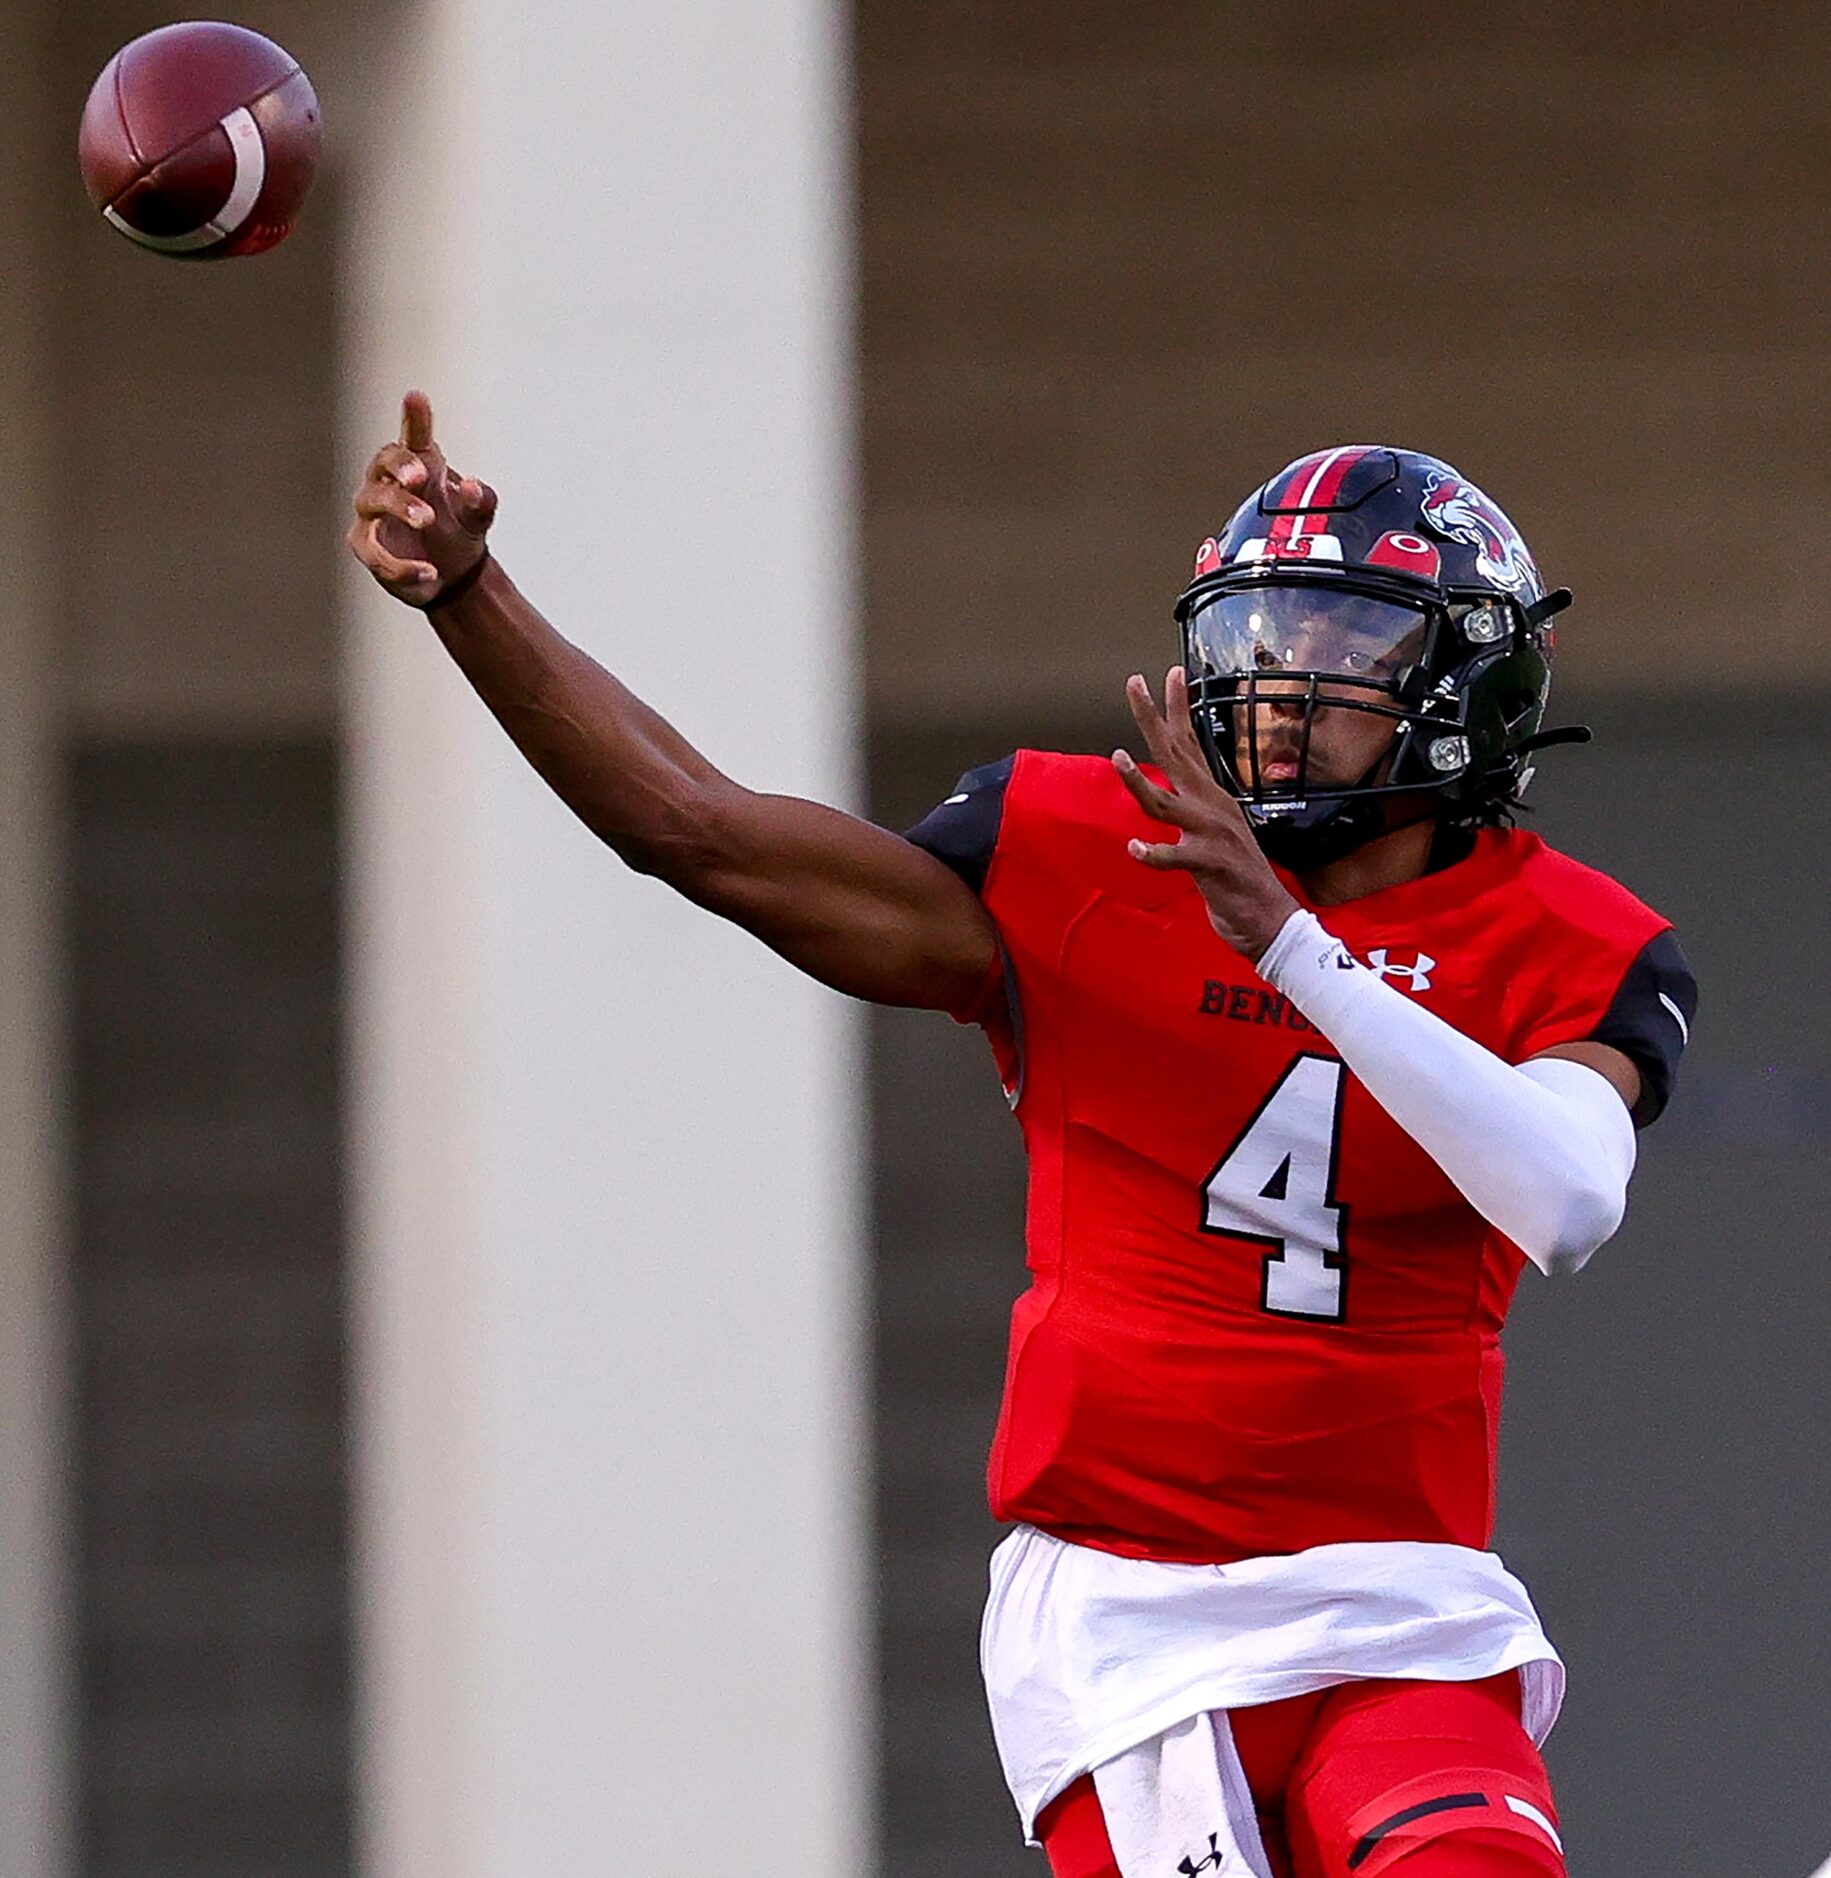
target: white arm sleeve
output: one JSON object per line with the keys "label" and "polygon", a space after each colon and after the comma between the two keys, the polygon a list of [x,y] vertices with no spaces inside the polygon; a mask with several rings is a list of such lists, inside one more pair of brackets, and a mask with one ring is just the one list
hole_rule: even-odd
{"label": "white arm sleeve", "polygon": [[1569,1060],[1543,1059],[1512,1067],[1358,963],[1310,912],[1293,913],[1259,963],[1259,973],[1313,1023],[1382,1107],[1431,1157],[1476,1210],[1548,1274],[1578,1270],[1623,1219],[1636,1150],[1633,1124],[1618,1091],[1599,1072]]}

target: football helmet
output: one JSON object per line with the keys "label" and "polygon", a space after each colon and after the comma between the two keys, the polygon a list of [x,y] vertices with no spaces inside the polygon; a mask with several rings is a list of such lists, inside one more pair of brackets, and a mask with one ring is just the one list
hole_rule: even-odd
{"label": "football helmet", "polygon": [[[1429,815],[1466,826],[1497,818],[1528,783],[1530,751],[1552,742],[1587,740],[1586,730],[1542,732],[1556,614],[1571,601],[1568,590],[1547,591],[1523,538],[1498,505],[1453,467],[1431,456],[1384,446],[1344,446],[1303,456],[1266,482],[1198,552],[1194,579],[1176,604],[1195,728],[1216,777],[1240,801],[1270,857],[1294,868],[1326,864],[1392,827]],[[1330,774],[1317,721],[1336,711],[1366,714],[1389,723],[1392,733],[1361,774]]]}

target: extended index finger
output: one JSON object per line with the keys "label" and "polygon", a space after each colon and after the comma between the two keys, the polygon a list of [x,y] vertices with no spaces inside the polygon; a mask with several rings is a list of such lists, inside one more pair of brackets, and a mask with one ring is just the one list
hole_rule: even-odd
{"label": "extended index finger", "polygon": [[429,398],[422,391],[412,390],[405,394],[402,404],[401,443],[410,450],[417,452],[429,449],[434,442],[433,413]]}
{"label": "extended index finger", "polygon": [[1180,664],[1170,668],[1165,679],[1163,719],[1167,739],[1180,771],[1186,771],[1188,781],[1211,781],[1212,777],[1194,727],[1190,703],[1187,670]]}

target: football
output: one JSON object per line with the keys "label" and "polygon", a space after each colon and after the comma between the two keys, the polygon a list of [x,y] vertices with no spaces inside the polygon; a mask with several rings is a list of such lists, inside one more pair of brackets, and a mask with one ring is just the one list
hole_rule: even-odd
{"label": "football", "polygon": [[108,222],[140,246],[181,259],[218,259],[256,254],[276,246],[290,233],[313,180],[321,148],[321,117],[313,87],[298,62],[274,42],[251,30],[226,22],[189,21],[161,27],[130,42],[108,62],[93,85],[80,123],[79,156],[87,192]]}

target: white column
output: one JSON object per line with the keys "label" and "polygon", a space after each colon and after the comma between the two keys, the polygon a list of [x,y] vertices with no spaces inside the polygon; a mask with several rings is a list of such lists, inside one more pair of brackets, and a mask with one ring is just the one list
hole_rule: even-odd
{"label": "white column", "polygon": [[[850,1878],[871,1868],[856,1034],[851,1013],[738,933],[620,869],[527,772],[415,617],[352,584],[349,654],[360,1631],[364,1869],[375,1878],[683,1878],[723,1870]],[[852,787],[854,716],[849,614],[847,149],[838,0],[424,0],[399,23],[353,163],[357,221],[349,244],[350,470],[388,431],[405,385],[431,393],[452,459],[500,488],[499,557],[548,614],[747,783],[845,801]]]}
{"label": "white column", "polygon": [[0,298],[0,483],[7,505],[5,571],[0,593],[0,1230],[0,1870],[20,1878],[54,1878],[69,1868],[66,1613],[64,1352],[54,1089],[54,812],[56,775],[48,652],[55,608],[49,429],[46,284],[52,279],[43,209],[56,199],[44,162],[52,142],[41,106],[37,6],[17,4],[0,11],[0,248],[10,257],[14,289]]}

